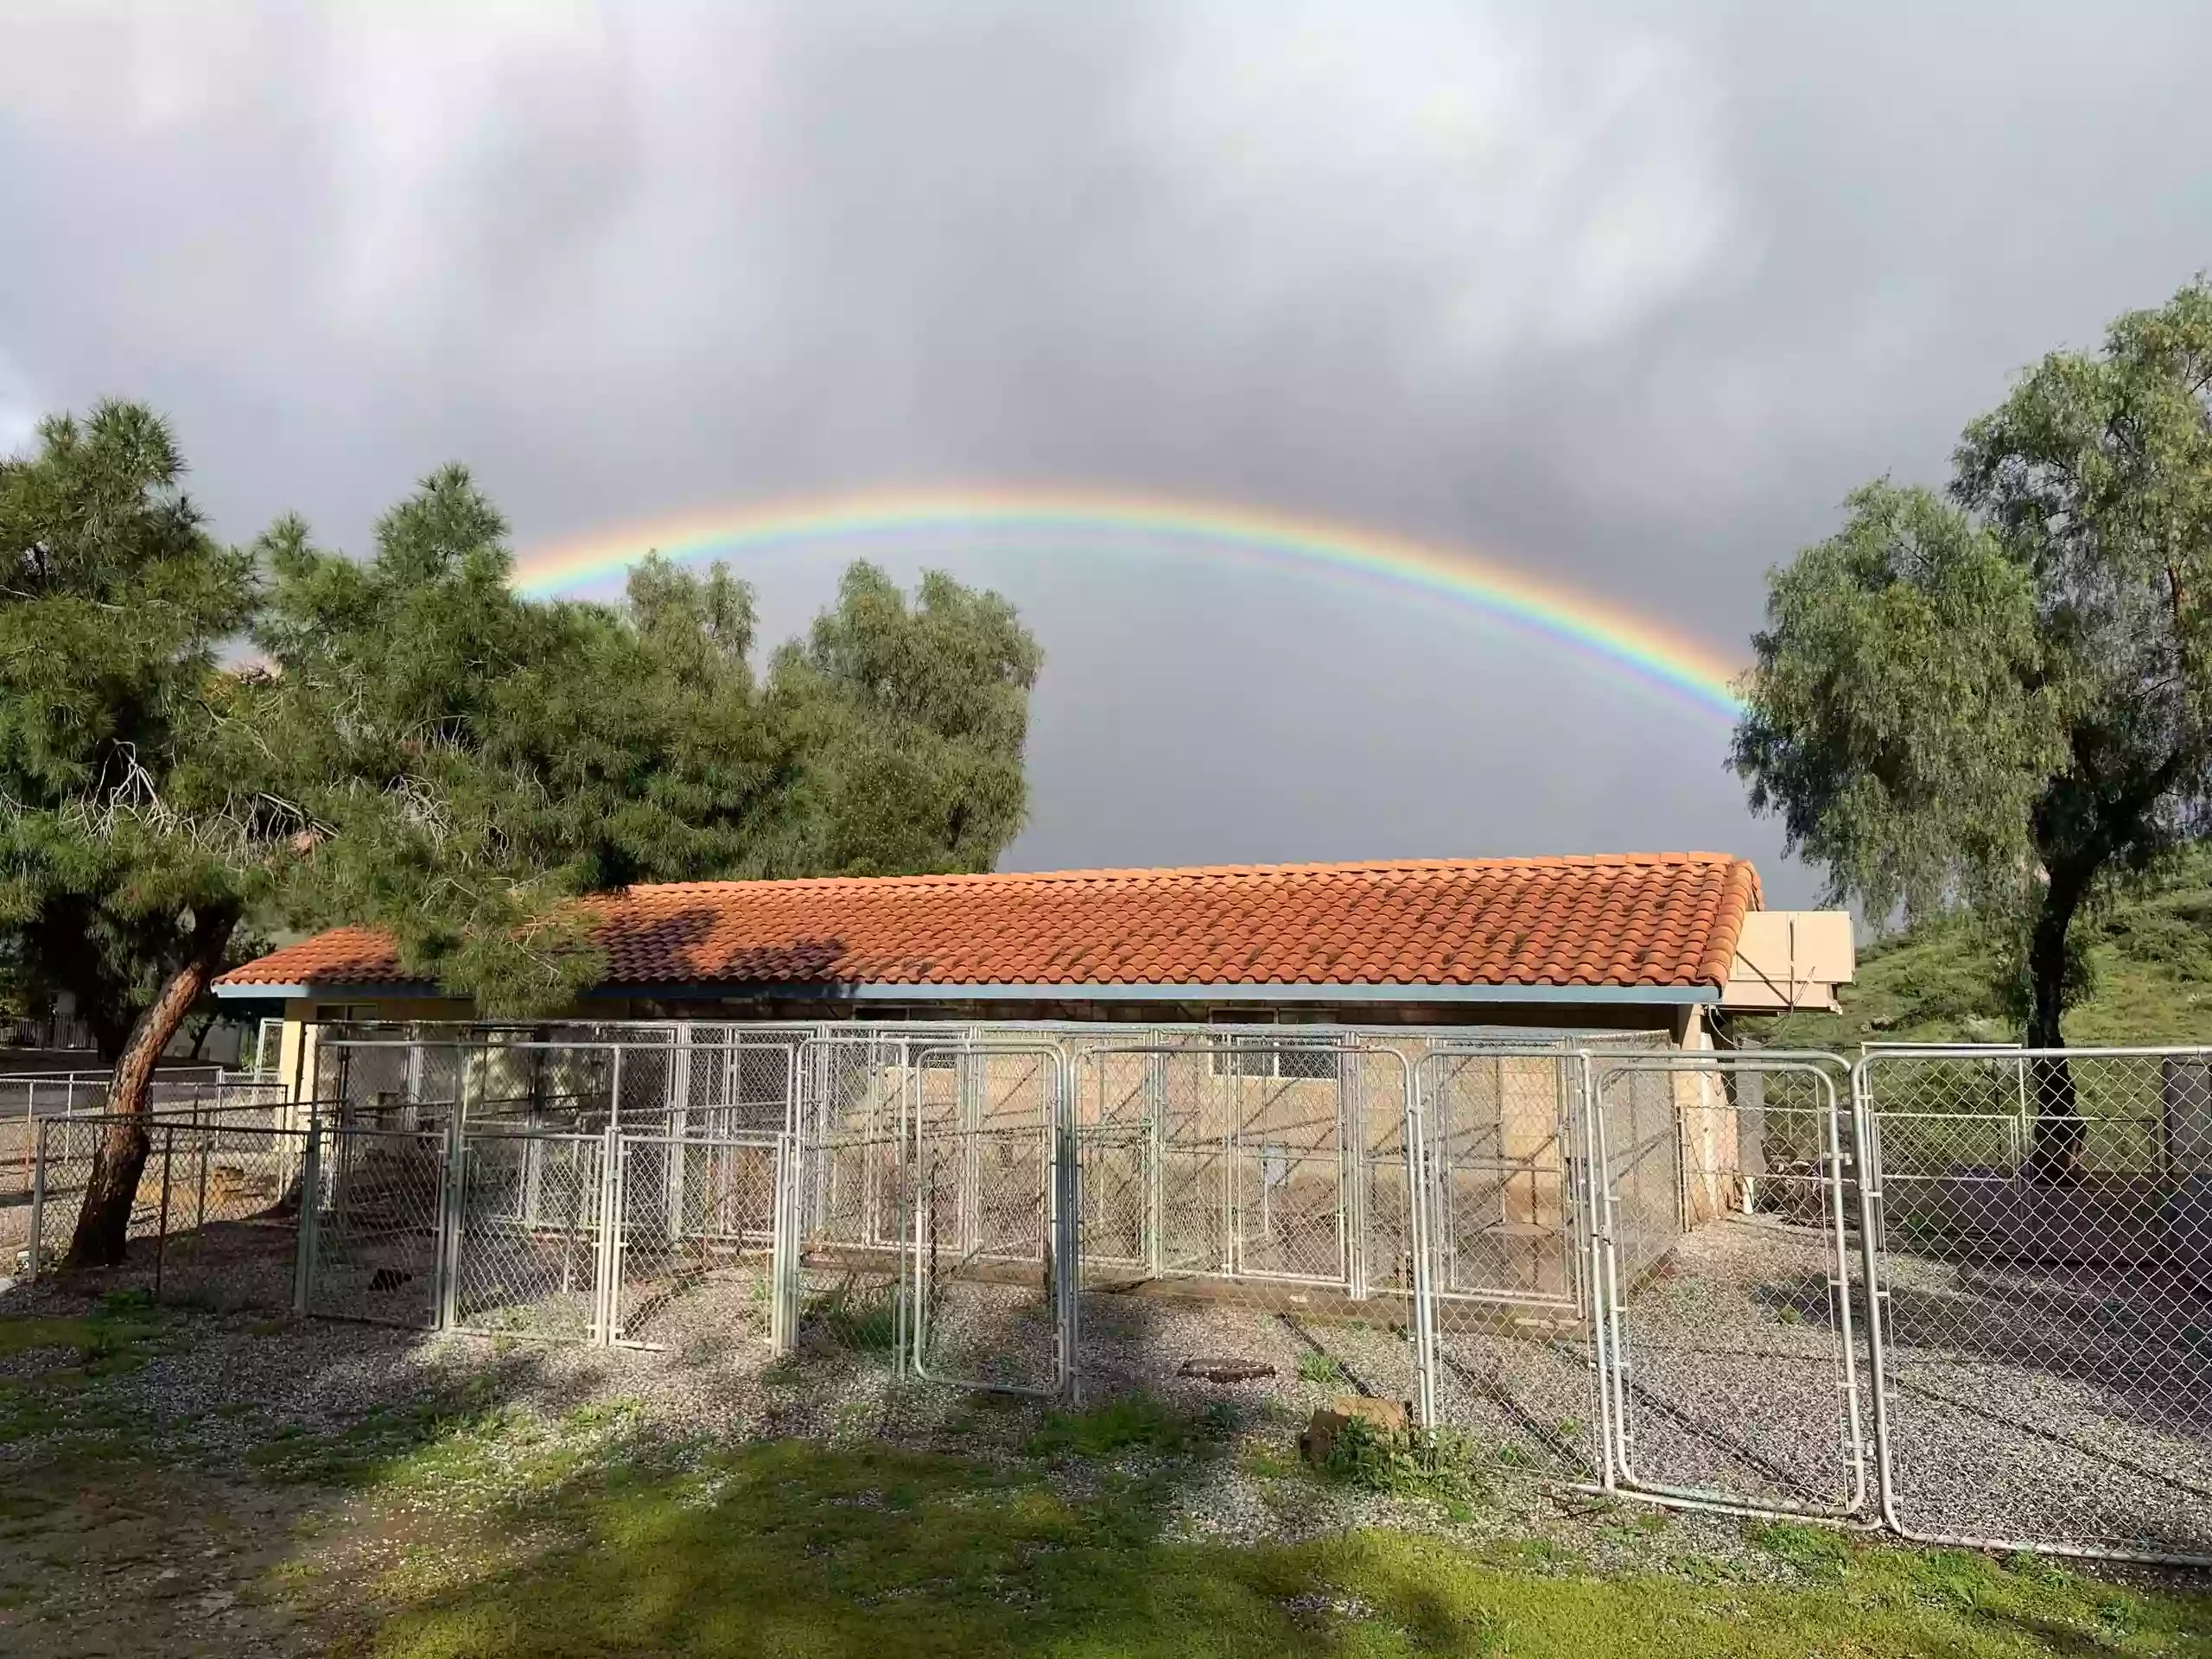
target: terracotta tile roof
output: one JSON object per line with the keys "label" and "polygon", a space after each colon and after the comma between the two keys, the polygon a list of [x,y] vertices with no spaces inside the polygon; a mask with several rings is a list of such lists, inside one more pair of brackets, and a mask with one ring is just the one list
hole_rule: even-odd
{"label": "terracotta tile roof", "polygon": [[[1762,903],[1751,864],[1724,855],[1694,854],[644,885],[590,904],[601,917],[595,937],[608,956],[607,986],[1258,984],[1719,986],[1726,977],[1744,914]],[[368,984],[405,980],[390,940],[367,929],[340,927],[223,975],[221,984]]]}

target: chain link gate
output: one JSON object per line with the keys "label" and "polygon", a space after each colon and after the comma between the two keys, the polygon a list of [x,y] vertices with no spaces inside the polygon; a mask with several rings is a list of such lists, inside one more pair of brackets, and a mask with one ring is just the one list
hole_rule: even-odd
{"label": "chain link gate", "polygon": [[1312,1038],[1185,1039],[1085,1047],[1074,1057],[1070,1125],[1077,1181],[1077,1372],[1085,1390],[1157,1389],[1221,1363],[1244,1366],[1255,1376],[1316,1378],[1318,1386],[1414,1402],[1421,1396],[1408,1059],[1395,1049],[1354,1046],[1322,1033]]}
{"label": "chain link gate", "polygon": [[601,1332],[607,1287],[603,1276],[602,1217],[608,1212],[609,1135],[471,1130],[464,1120],[458,1140],[457,1203],[451,1211],[445,1323],[450,1328],[488,1334],[582,1341],[594,1340]]}
{"label": "chain link gate", "polygon": [[910,1056],[906,1119],[912,1128],[912,1358],[920,1378],[1000,1391],[1056,1397],[1067,1390],[1074,1348],[1073,1248],[1074,1170],[1066,1147],[1065,1058],[1057,1046],[978,1047],[950,1045],[920,1048]]}
{"label": "chain link gate", "polygon": [[1591,1255],[1587,1113],[1584,1056],[1560,1045],[1458,1043],[1434,1046],[1416,1070],[1433,1423],[1485,1461],[1503,1470],[1585,1484],[1604,1474],[1605,1392],[1599,1378]]}
{"label": "chain link gate", "polygon": [[297,1305],[302,1313],[416,1328],[434,1328],[442,1319],[441,1274],[445,1255],[447,1173],[450,1160],[448,1132],[355,1128],[341,1123],[316,1126],[308,1136],[305,1168],[307,1198]]}
{"label": "chain link gate", "polygon": [[782,1351],[800,1359],[841,1365],[886,1363],[903,1376],[911,1348],[908,1301],[912,1240],[908,1205],[908,1165],[912,1147],[905,1117],[911,1042],[871,1033],[811,1037],[798,1051],[785,1192],[784,1260],[777,1275]]}
{"label": "chain link gate", "polygon": [[1920,1541],[2199,1566],[2212,1565],[2212,1051],[2202,1049],[1955,1050],[1871,1052],[1854,1072],[1861,1124],[1878,1178],[1862,1197],[1865,1226],[1878,1245],[1878,1424],[1885,1520]]}
{"label": "chain link gate", "polygon": [[622,1345],[708,1354],[732,1340],[773,1342],[776,1246],[785,1139],[780,1133],[714,1138],[625,1133],[618,1137],[614,1240],[613,1339]]}
{"label": "chain link gate", "polygon": [[1630,1058],[1597,1053],[1589,1058],[1601,1344],[1616,1478],[1622,1487],[1672,1499],[1772,1514],[1866,1522],[1872,1515],[1861,1320],[1866,1287],[1854,1144],[1837,1084],[1846,1067],[1833,1056],[1678,1053]]}

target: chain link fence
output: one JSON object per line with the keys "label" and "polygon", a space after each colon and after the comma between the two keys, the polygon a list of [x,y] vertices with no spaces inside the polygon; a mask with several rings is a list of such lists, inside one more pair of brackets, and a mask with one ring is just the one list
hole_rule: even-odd
{"label": "chain link fence", "polygon": [[2105,1554],[2212,1558],[2212,1052],[2145,1050],[1876,1052],[1860,1064],[1861,1118],[1872,1173],[1862,1213],[1877,1252],[1880,1431],[1885,1514],[1896,1529],[1928,1541]]}
{"label": "chain link fence", "polygon": [[1662,1502],[1893,1529],[1927,1541],[2163,1560],[2212,1561],[2212,1050],[1880,1050],[1850,1068],[1836,1058],[1339,1028],[957,1027],[696,1025],[320,1034],[309,1100],[171,1098],[147,1121],[36,1114],[19,1269],[59,1262],[104,1140],[143,1132],[149,1151],[130,1222],[131,1252],[167,1296],[415,1326],[678,1351],[707,1363],[793,1366],[835,1398],[896,1378],[1062,1397],[1144,1390],[1192,1403],[1229,1397],[1297,1414],[1347,1392],[1407,1403],[1411,1424],[1499,1472]]}
{"label": "chain link fence", "polygon": [[[1602,1331],[1618,1481],[1633,1491],[1758,1511],[1864,1522],[1872,1514],[1862,1350],[1864,1274],[1854,1270],[1858,1250],[1846,1065],[1820,1058],[1675,1054],[1632,1059],[1600,1056],[1590,1060],[1599,1141],[1598,1254],[1605,1272]],[[1671,1193],[1650,1176],[1662,1168],[1672,1176]]]}
{"label": "chain link fence", "polygon": [[1591,1323],[1593,1306],[1586,1192],[1589,1137],[1581,1056],[1558,1048],[1461,1043],[1439,1046],[1421,1060],[1417,1080],[1434,1420],[1462,1439],[1463,1447],[1498,1469],[1578,1483],[1599,1480],[1605,1466],[1600,1432],[1602,1405]]}
{"label": "chain link fence", "polygon": [[704,1354],[733,1344],[771,1341],[785,1141],[779,1134],[711,1137],[625,1134],[618,1138],[613,1339],[623,1345]]}

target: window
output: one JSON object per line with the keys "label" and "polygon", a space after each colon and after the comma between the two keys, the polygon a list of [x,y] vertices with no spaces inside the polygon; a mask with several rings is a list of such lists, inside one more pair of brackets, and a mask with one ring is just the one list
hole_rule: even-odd
{"label": "window", "polygon": [[[1247,1031],[1222,1031],[1216,1040],[1249,1052],[1213,1053],[1210,1065],[1214,1075],[1292,1079],[1337,1077],[1338,1052],[1332,1039],[1304,1035],[1294,1027],[1283,1027],[1280,1035]],[[1274,1026],[1279,1017],[1272,1012],[1239,1013],[1214,1014],[1210,1024],[1224,1027]]]}

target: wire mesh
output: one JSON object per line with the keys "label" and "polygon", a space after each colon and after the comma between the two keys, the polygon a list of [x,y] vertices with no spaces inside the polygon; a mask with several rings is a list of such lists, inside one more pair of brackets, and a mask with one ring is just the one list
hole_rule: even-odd
{"label": "wire mesh", "polygon": [[89,1184],[99,1143],[108,1128],[101,1118],[48,1118],[39,1121],[36,1135],[37,1154],[31,1194],[22,1211],[22,1225],[15,1258],[19,1271],[28,1274],[59,1265],[66,1256]]}
{"label": "wire mesh", "polygon": [[305,1163],[306,1133],[225,1122],[156,1125],[149,1162],[139,1190],[143,1205],[149,1182],[160,1182],[152,1199],[163,1233],[156,1259],[155,1294],[162,1300],[192,1300],[220,1309],[289,1309],[294,1303]]}
{"label": "wire mesh", "polygon": [[1062,1056],[1056,1047],[983,1050],[943,1046],[916,1049],[907,1069],[913,1219],[914,1354],[917,1373],[923,1378],[1014,1392],[1057,1395],[1065,1383],[1071,1358],[1060,1236]]}
{"label": "wire mesh", "polygon": [[599,1333],[601,1306],[601,1217],[604,1212],[607,1141],[602,1135],[465,1128],[460,1141],[459,1204],[453,1222],[449,1323],[460,1329],[514,1336],[589,1341]]}
{"label": "wire mesh", "polygon": [[1636,1275],[1606,1282],[1608,1359],[1619,1478],[1630,1488],[1755,1508],[1763,1512],[1852,1518],[1866,1512],[1871,1492],[1859,1305],[1864,1287],[1851,1216],[1857,1210],[1840,1062],[1678,1055],[1631,1061],[1592,1058],[1598,1136],[1610,1219],[1623,1215],[1621,1158],[1650,1164],[1651,1093],[1664,1089],[1674,1121],[1676,1233],[1663,1253],[1649,1224],[1635,1259],[1606,1229],[1602,1260],[1638,1260]]}
{"label": "wire mesh", "polygon": [[1867,1207],[1880,1248],[1885,1478],[1892,1520],[1922,1538],[2203,1560],[2212,1557],[2212,1053],[2201,1051],[1877,1053],[1862,1061],[1859,1077],[1879,1186]]}
{"label": "wire mesh", "polygon": [[358,1127],[340,1122],[320,1127],[312,1143],[308,1260],[302,1293],[305,1310],[311,1313],[413,1327],[435,1327],[441,1320],[440,1279],[444,1248],[448,1140],[447,1132]]}
{"label": "wire mesh", "polygon": [[802,1362],[904,1369],[910,1340],[908,1300],[912,1237],[908,1205],[908,1160],[912,1148],[903,1116],[910,1049],[908,1040],[863,1035],[810,1039],[798,1054],[788,1275],[788,1350]]}
{"label": "wire mesh", "polygon": [[1160,1036],[1150,1043],[1079,1050],[1071,1068],[1071,1133],[1079,1166],[1077,1372],[1085,1392],[1200,1392],[1230,1381],[1267,1405],[1293,1412],[1350,1392],[1411,1402],[1419,1397],[1407,1124],[1408,1065],[1396,1049],[1358,1049],[1325,1028],[1294,1038]]}
{"label": "wire mesh", "polygon": [[1501,1468],[1778,1515],[1882,1520],[1913,1536],[2092,1554],[2212,1559],[2212,1051],[1878,1052],[1835,1102],[1835,1063],[1803,1056],[1625,1052],[1338,1027],[790,1027],[665,1023],[321,1034],[307,1100],[293,1106],[261,1077],[169,1077],[135,1125],[82,1116],[101,1080],[16,1079],[32,1201],[1,1205],[0,1236],[22,1268],[61,1256],[103,1137],[143,1131],[150,1151],[130,1220],[131,1261],[160,1268],[165,1294],[275,1303],[297,1230],[297,1297],[312,1312],[436,1326],[709,1351],[762,1339],[826,1387],[859,1368],[915,1370],[962,1386],[1157,1391],[1186,1403],[1230,1396],[1290,1416],[1347,1391],[1396,1399]]}
{"label": "wire mesh", "polygon": [[1586,1143],[1583,1057],[1556,1045],[1528,1047],[1482,1044],[1438,1047],[1422,1060],[1418,1077],[1432,1333],[1434,1421],[1473,1455],[1503,1470],[1579,1482],[1597,1478],[1602,1465],[1600,1384],[1592,1325],[1584,1166]]}
{"label": "wire mesh", "polygon": [[615,1339],[626,1345],[679,1350],[703,1356],[742,1343],[771,1339],[780,1136],[683,1137],[625,1133],[619,1139]]}

